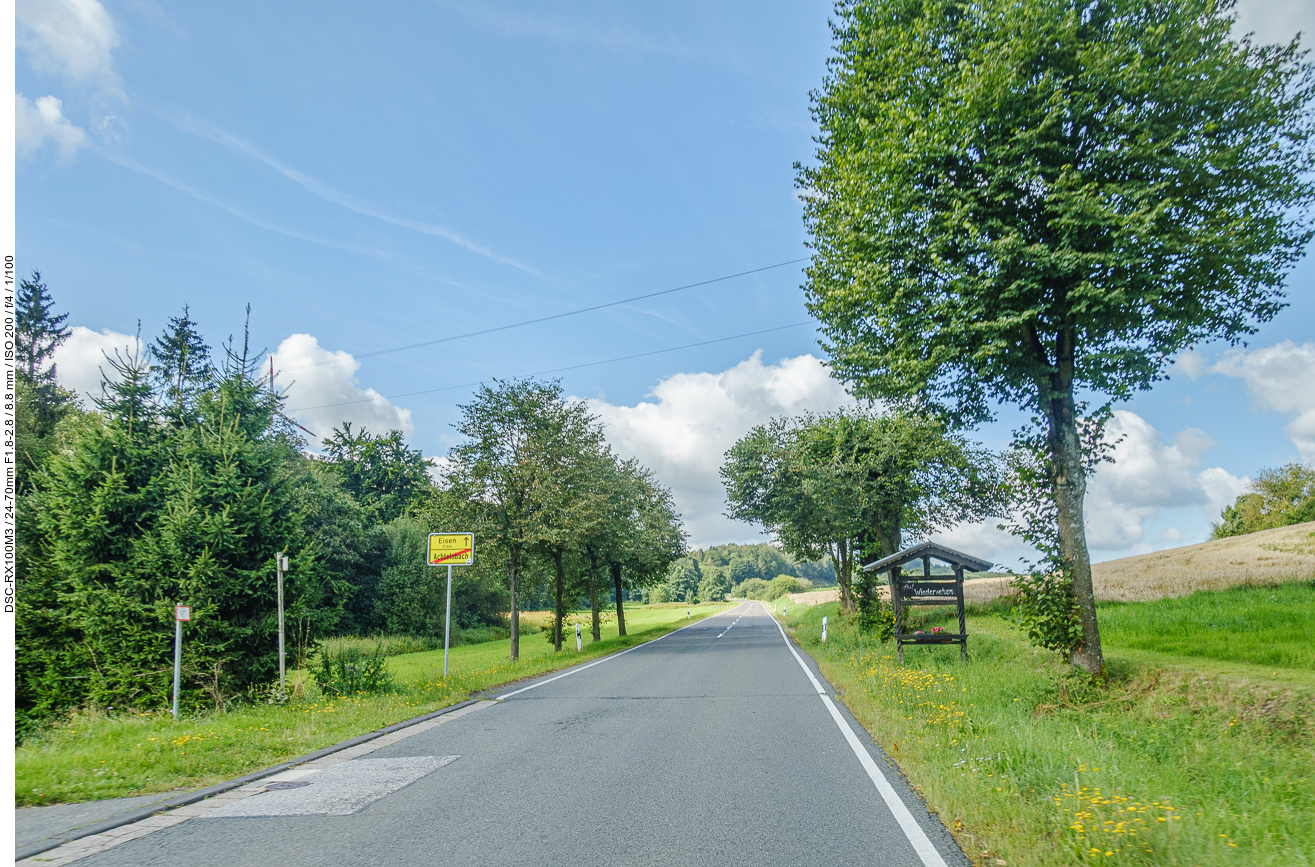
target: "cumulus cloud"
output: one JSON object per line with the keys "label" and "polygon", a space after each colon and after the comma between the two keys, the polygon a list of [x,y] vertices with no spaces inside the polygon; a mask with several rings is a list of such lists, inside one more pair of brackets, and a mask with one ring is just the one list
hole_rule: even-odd
{"label": "cumulus cloud", "polygon": [[1158,517],[1161,509],[1198,506],[1206,520],[1218,521],[1220,510],[1244,490],[1250,479],[1235,476],[1220,467],[1202,468],[1204,453],[1216,443],[1203,431],[1191,427],[1178,433],[1171,443],[1165,441],[1154,427],[1134,412],[1118,410],[1104,433],[1107,442],[1114,443],[1111,462],[1100,465],[1089,484],[1086,509],[1088,543],[1093,549],[1126,550],[1144,541],[1144,521]]}
{"label": "cumulus cloud", "polygon": [[16,10],[18,44],[27,52],[33,69],[41,73],[60,76],[72,82],[118,91],[118,79],[113,67],[112,53],[120,40],[113,20],[98,0],[19,0]]}
{"label": "cumulus cloud", "polygon": [[1306,0],[1239,0],[1236,7],[1237,21],[1233,31],[1237,34],[1254,33],[1257,41],[1261,43],[1276,43],[1287,44],[1301,30],[1305,46],[1309,46],[1311,34],[1315,34],[1315,5]]}
{"label": "cumulus cloud", "polygon": [[106,356],[114,357],[116,351],[123,355],[130,355],[143,349],[138,337],[105,329],[98,333],[83,326],[73,326],[69,338],[55,350],[53,359],[56,369],[57,379],[61,386],[74,392],[86,403],[88,398],[97,398],[101,396],[102,372],[112,377],[114,370],[106,361]]}
{"label": "cumulus cloud", "polygon": [[1304,461],[1315,464],[1315,388],[1311,384],[1315,377],[1315,343],[1309,342],[1298,345],[1289,340],[1272,346],[1248,350],[1241,349],[1228,352],[1209,369],[1214,373],[1243,380],[1247,390],[1257,408],[1296,416],[1285,429]]}
{"label": "cumulus cloud", "polygon": [[634,457],[655,472],[657,478],[672,489],[677,508],[682,514],[693,545],[698,547],[730,541],[751,541],[762,538],[754,527],[724,517],[724,489],[718,472],[727,450],[752,427],[777,416],[830,411],[855,403],[840,383],[832,378],[825,363],[811,355],[785,359],[773,365],[763,365],[759,350],[748,359],[721,373],[680,373],[663,380],[651,392],[652,401],[643,401],[634,406],[616,406],[601,400],[587,400],[590,409],[602,419],[610,443],[623,456]]}
{"label": "cumulus cloud", "polygon": [[284,340],[273,355],[276,387],[288,394],[287,412],[321,438],[329,436],[333,428],[348,420],[357,430],[363,427],[378,435],[394,429],[409,437],[414,431],[411,410],[395,406],[373,388],[361,389],[355,375],[361,364],[351,354],[341,350],[332,352],[320,346],[316,338],[308,334],[293,334]]}
{"label": "cumulus cloud", "polygon": [[87,139],[85,131],[67,120],[63,114],[61,100],[53,96],[39,97],[33,102],[20,93],[16,97],[15,137],[17,154],[20,159],[30,158],[49,140],[59,151],[61,160],[70,161]]}

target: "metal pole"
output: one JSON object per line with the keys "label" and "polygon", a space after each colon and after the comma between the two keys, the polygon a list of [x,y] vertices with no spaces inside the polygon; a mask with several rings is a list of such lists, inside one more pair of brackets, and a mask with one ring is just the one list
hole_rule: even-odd
{"label": "metal pole", "polygon": [[277,590],[278,620],[279,681],[281,690],[285,689],[285,642],[284,619],[283,572],[284,559],[280,551],[276,556]]}
{"label": "metal pole", "polygon": [[450,619],[452,599],[452,566],[450,563],[447,568],[447,602],[445,620],[444,657],[444,678],[446,679],[448,675],[448,663],[450,632]]}
{"label": "metal pole", "polygon": [[174,666],[173,683],[173,698],[172,715],[176,721],[179,716],[179,702],[182,632],[182,622],[176,618]]}

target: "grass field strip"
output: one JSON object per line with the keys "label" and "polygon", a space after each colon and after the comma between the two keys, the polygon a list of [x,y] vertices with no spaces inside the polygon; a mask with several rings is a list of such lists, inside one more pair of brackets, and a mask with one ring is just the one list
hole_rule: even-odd
{"label": "grass field strip", "polygon": [[[59,867],[107,850],[129,841],[191,819],[211,817],[215,813],[254,796],[265,793],[271,784],[301,780],[325,769],[342,764],[464,716],[495,705],[493,701],[481,701],[475,704],[323,757],[193,804],[156,814],[146,819],[112,829],[103,833],[80,838],[22,860],[19,864]],[[440,761],[439,768],[458,757],[426,757],[428,762]],[[269,794],[285,794],[275,791]]]}
{"label": "grass field strip", "polygon": [[[593,662],[573,668],[563,673],[495,698],[492,700],[499,702],[563,678],[617,658],[635,650],[648,646],[667,637],[697,624],[690,623],[685,626],[641,644],[602,658]],[[729,610],[709,615],[707,619],[729,613]]]}
{"label": "grass field strip", "polygon": [[807,676],[853,752],[866,772],[925,867],[949,867],[874,761],[837,708],[831,698],[798,653],[779,622],[769,612],[765,604],[760,603],[763,607],[763,611],[777,627],[787,647]]}

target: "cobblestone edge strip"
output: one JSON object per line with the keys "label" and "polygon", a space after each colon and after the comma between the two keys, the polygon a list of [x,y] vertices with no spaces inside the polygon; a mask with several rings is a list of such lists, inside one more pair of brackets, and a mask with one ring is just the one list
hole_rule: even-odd
{"label": "cobblestone edge strip", "polygon": [[21,861],[82,838],[107,832],[125,825],[139,822],[161,813],[187,806],[273,775],[353,747],[477,703],[479,699],[472,698],[429,713],[376,730],[267,768],[202,789],[182,794],[168,800],[50,837],[17,849],[15,860]]}

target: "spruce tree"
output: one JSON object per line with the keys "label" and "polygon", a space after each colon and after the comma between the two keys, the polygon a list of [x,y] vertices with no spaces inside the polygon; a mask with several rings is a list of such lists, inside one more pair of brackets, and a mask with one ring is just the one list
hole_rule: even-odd
{"label": "spruce tree", "polygon": [[210,349],[196,328],[196,322],[190,318],[189,307],[185,305],[181,316],[170,317],[165,330],[153,343],[151,372],[160,393],[164,416],[176,424],[182,424],[193,411],[197,397],[214,379],[216,372],[210,357]]}
{"label": "spruce tree", "polygon": [[56,376],[54,364],[47,371],[46,364],[52,360],[55,349],[69,337],[71,329],[65,326],[68,314],[53,315],[54,302],[38,270],[34,270],[30,279],[21,280],[16,297],[16,323],[15,360],[19,372],[31,382],[39,384],[54,384]]}

